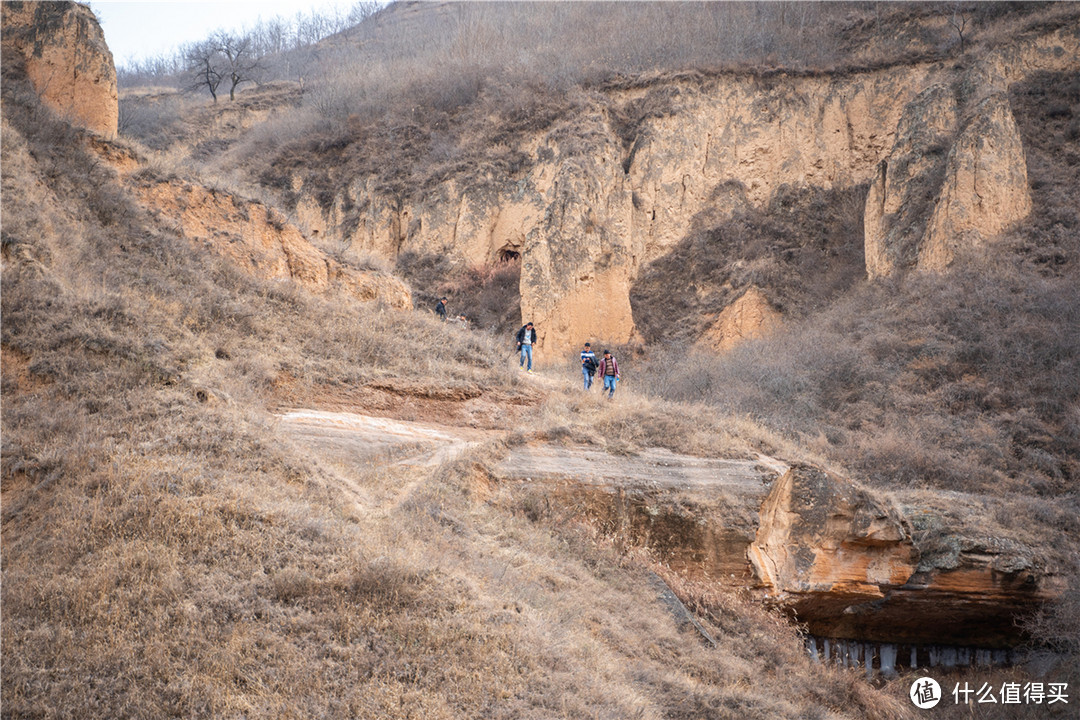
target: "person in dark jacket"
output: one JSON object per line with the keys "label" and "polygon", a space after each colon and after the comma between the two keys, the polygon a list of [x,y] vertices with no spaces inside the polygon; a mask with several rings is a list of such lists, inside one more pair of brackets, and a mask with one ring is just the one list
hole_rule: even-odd
{"label": "person in dark jacket", "polygon": [[583,378],[584,390],[588,391],[591,387],[593,383],[593,377],[598,367],[595,354],[592,350],[590,343],[586,342],[583,349],[580,354]]}
{"label": "person in dark jacket", "polygon": [[446,302],[447,304],[447,297],[442,297],[436,305],[434,309],[435,313],[439,316],[441,320],[445,322],[448,316]]}
{"label": "person in dark jacket", "polygon": [[608,391],[608,399],[613,398],[617,382],[620,378],[620,376],[617,362],[609,350],[605,350],[597,371],[603,380],[603,389]]}
{"label": "person in dark jacket", "polygon": [[532,322],[528,322],[517,333],[516,338],[518,349],[520,353],[520,359],[519,366],[525,367],[526,359],[528,363],[527,371],[532,373],[532,348],[536,341],[537,335]]}

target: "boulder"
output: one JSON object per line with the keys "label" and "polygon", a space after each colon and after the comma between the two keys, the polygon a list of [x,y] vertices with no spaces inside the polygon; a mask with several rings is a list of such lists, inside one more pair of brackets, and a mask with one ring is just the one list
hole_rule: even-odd
{"label": "boulder", "polygon": [[844,479],[808,465],[795,465],[776,481],[760,510],[760,522],[756,537],[748,552],[757,577],[774,598],[817,594],[827,601],[848,604],[883,598],[887,589],[902,586],[917,568],[918,556],[909,533],[898,511]]}

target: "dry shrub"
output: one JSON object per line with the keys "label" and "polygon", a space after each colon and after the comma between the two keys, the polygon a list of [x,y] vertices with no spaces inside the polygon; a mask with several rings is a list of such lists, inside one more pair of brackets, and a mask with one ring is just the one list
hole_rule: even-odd
{"label": "dry shrub", "polygon": [[852,471],[883,484],[927,485],[957,489],[991,489],[1063,494],[1073,491],[1069,480],[1080,450],[1072,438],[1054,430],[1068,423],[1080,393],[1080,354],[1077,286],[1070,281],[1028,276],[1013,266],[980,262],[943,276],[914,276],[893,284],[867,286],[807,322],[793,324],[772,339],[748,343],[721,357],[702,353],[680,360],[676,354],[658,355],[650,367],[659,378],[652,388],[670,398],[685,400],[706,394],[708,401],[735,415],[748,414],[770,427],[795,438],[826,437],[826,454]]}
{"label": "dry shrub", "polygon": [[[650,343],[686,343],[700,336],[716,315],[751,286],[759,287],[779,311],[788,316],[804,317],[849,290],[864,274],[862,219],[865,188],[859,187],[844,190],[796,189],[786,187],[779,189],[767,210],[736,209],[731,218],[718,220],[710,208],[696,216],[692,231],[666,255],[644,267],[629,293],[638,329]],[[718,193],[741,195],[742,187],[718,188]]]}
{"label": "dry shrub", "polygon": [[490,264],[464,267],[455,266],[446,255],[423,255],[407,252],[398,257],[397,268],[414,289],[414,303],[422,309],[432,309],[441,297],[447,297],[448,312],[453,317],[465,315],[471,326],[504,336],[520,328],[520,258],[513,257]]}
{"label": "dry shrub", "polygon": [[861,717],[891,720],[911,717],[909,701],[876,692],[861,679],[859,671],[812,663],[808,657],[800,630],[786,616],[755,601],[710,582],[689,579],[658,565],[655,570],[685,605],[713,628],[720,644],[720,652],[729,658],[736,657],[753,664],[757,670],[752,683],[757,687],[779,681],[785,683],[788,692],[802,699],[799,718],[826,717],[828,712],[849,712],[856,709]]}

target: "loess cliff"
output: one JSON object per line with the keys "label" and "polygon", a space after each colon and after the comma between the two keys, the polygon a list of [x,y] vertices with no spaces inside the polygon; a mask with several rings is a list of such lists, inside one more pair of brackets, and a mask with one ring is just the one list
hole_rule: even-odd
{"label": "loess cliff", "polygon": [[[1021,32],[990,53],[959,61],[938,61],[829,74],[689,74],[608,84],[570,115],[513,146],[518,170],[511,174],[487,173],[481,180],[452,174],[422,194],[386,190],[375,176],[333,174],[329,192],[302,168],[290,172],[278,167],[303,230],[394,260],[403,255],[442,255],[462,266],[492,264],[507,257],[521,258],[520,300],[522,316],[537,323],[541,346],[556,354],[570,350],[586,337],[624,344],[642,340],[631,297],[647,266],[670,253],[694,228],[750,212],[768,212],[785,194],[812,192],[865,192],[863,264],[870,278],[913,269],[945,270],[958,250],[987,244],[1025,218],[1031,209],[1023,148],[1008,97],[1010,88],[1037,73],[1074,73],[1080,70],[1080,39],[1075,24]],[[729,303],[749,288],[736,287]]]}

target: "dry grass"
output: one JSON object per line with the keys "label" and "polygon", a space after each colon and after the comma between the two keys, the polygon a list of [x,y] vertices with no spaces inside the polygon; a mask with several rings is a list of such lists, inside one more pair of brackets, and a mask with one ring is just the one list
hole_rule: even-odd
{"label": "dry grass", "polygon": [[[740,657],[729,662],[679,631],[662,606],[643,592],[642,566],[580,526],[549,527],[482,500],[493,493],[484,464],[506,451],[497,446],[435,469],[393,469],[326,462],[283,439],[264,408],[275,405],[282,386],[339,388],[343,395],[372,382],[516,391],[516,380],[495,358],[496,341],[484,333],[455,333],[431,318],[310,295],[289,283],[261,283],[194,249],[168,224],[133,203],[124,183],[82,148],[82,136],[26,105],[14,84],[5,82],[4,131],[2,512],[4,717],[516,717],[873,717],[873,697],[847,711],[801,685],[789,690],[792,673],[811,672],[805,659],[783,669],[758,663],[757,648],[792,637],[765,625],[753,644],[731,641]],[[604,433],[669,432],[660,413],[645,408],[634,422],[609,417]]]}
{"label": "dry grass", "polygon": [[1031,277],[984,264],[943,277],[912,277],[896,284],[867,287],[772,339],[748,344],[721,358],[702,353],[679,361],[675,353],[657,356],[649,371],[658,379],[651,386],[664,396],[682,400],[705,397],[728,413],[748,414],[780,432],[818,449],[858,474],[879,483],[1000,492],[1025,492],[1062,497],[1072,496],[1080,451],[1073,428],[1078,394],[1077,299],[1072,281]]}
{"label": "dry grass", "polygon": [[[82,138],[35,105],[5,57],[3,153],[3,444],[0,477],[3,560],[3,713],[5,717],[633,717],[798,718],[911,716],[903,700],[892,702],[849,674],[810,666],[791,628],[754,605],[670,578],[683,599],[710,619],[722,652],[706,650],[649,596],[640,559],[577,522],[535,522],[486,469],[507,449],[495,445],[435,469],[391,469],[330,464],[283,440],[265,411],[289,387],[354,390],[374,381],[517,392],[496,338],[454,332],[429,318],[311,296],[291,285],[258,282],[190,247],[174,228],[133,204],[122,181],[82,148]],[[757,345],[693,377],[655,372],[664,393],[721,398],[738,421],[713,417],[715,405],[681,407],[621,388],[618,403],[556,394],[528,421],[540,434],[603,444],[615,453],[655,444],[702,455],[758,450],[792,459],[809,452],[869,475],[888,467],[914,467],[912,482],[936,485],[1001,481],[1066,542],[1075,535],[1076,387],[1076,321],[1070,217],[1055,180],[1036,196],[1060,250],[1032,258],[1038,281],[1012,267],[958,274],[955,288],[929,279],[870,289],[769,345]],[[430,96],[431,124],[358,119],[321,124],[307,161],[347,149],[351,168],[384,167],[382,152],[408,141],[439,164],[414,170],[401,160],[385,182],[400,189],[450,176],[483,155],[499,174],[521,171],[509,140],[496,152],[456,145],[451,122],[466,102],[504,114],[495,130],[514,138],[555,124],[590,92],[561,93],[563,74],[526,97],[476,82],[480,71]],[[407,75],[395,113],[440,84],[438,74]],[[307,150],[287,147],[266,182],[279,182]],[[1068,607],[1046,615],[1045,633],[1068,631],[1074,614]],[[252,156],[280,139],[270,130],[232,149]],[[1046,147],[1037,162],[1057,174],[1070,157]],[[459,292],[502,286],[480,270]],[[458,44],[465,62],[494,39]],[[625,124],[664,108],[627,108]],[[459,27],[481,33],[469,9]],[[543,8],[575,18],[576,6]],[[1063,134],[1073,120],[1057,110]],[[627,366],[627,378],[653,371]]]}

